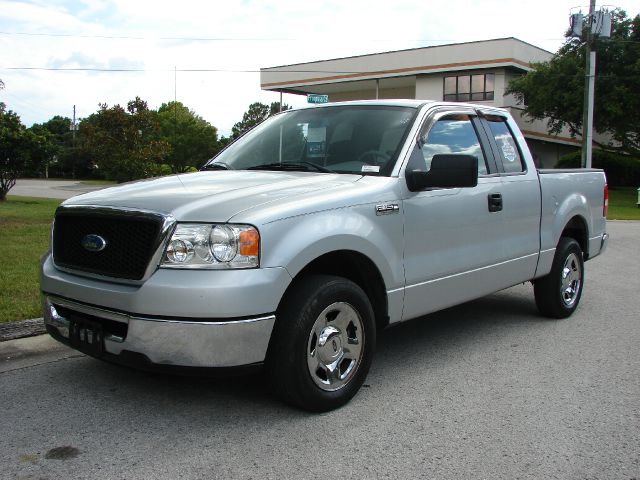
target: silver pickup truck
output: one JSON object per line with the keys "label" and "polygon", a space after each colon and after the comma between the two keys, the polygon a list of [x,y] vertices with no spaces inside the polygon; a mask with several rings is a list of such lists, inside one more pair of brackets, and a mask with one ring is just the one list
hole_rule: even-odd
{"label": "silver pickup truck", "polygon": [[51,336],[83,352],[108,361],[145,368],[187,372],[225,368],[263,368],[275,392],[292,405],[318,412],[342,406],[359,390],[371,365],[378,333],[388,326],[464,302],[531,280],[537,305],[543,315],[555,318],[569,317],[579,304],[584,282],[584,262],[603,252],[607,243],[605,218],[608,198],[605,176],[601,170],[537,170],[520,130],[505,110],[469,104],[397,100],[338,103],[285,112],[267,120],[215,157],[200,172],[140,181],[74,197],[58,207],[52,229],[51,250],[42,260],[41,282],[46,326]]}

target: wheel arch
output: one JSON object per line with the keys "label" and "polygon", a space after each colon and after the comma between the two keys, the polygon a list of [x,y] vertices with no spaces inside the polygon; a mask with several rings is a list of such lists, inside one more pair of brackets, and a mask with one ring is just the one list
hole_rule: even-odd
{"label": "wheel arch", "polygon": [[381,329],[389,325],[389,308],[385,282],[381,273],[374,261],[361,252],[346,249],[328,252],[321,255],[312,260],[297,273],[284,294],[280,303],[285,302],[288,294],[300,279],[308,275],[318,274],[333,275],[349,279],[361,288],[368,297],[373,309],[377,328]]}
{"label": "wheel arch", "polygon": [[558,240],[565,237],[572,238],[579,244],[584,256],[587,261],[589,253],[589,240],[587,222],[581,215],[575,215],[567,222],[562,231]]}

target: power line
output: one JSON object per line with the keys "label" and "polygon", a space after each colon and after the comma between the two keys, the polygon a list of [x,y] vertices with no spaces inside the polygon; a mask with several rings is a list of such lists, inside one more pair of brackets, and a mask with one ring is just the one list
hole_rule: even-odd
{"label": "power line", "polygon": [[[64,38],[98,39],[113,40],[132,40],[143,41],[147,40],[172,41],[215,42],[231,42],[235,41],[244,42],[263,42],[267,41],[280,42],[285,42],[305,40],[309,40],[309,37],[218,37],[154,36],[117,35],[77,34],[38,32],[18,32],[0,31],[0,35],[14,36]],[[362,38],[362,42],[402,41],[409,42],[434,43],[448,42],[459,43],[460,39],[448,39],[400,38]],[[553,37],[551,38],[537,38],[528,40],[545,41],[563,41],[567,39],[566,37]],[[611,38],[606,42],[633,43],[640,43],[640,41]],[[317,40],[324,40],[324,36],[318,35]]]}
{"label": "power line", "polygon": [[28,36],[41,37],[68,38],[82,38],[128,40],[146,40],[185,41],[274,41],[292,41],[298,39],[292,38],[253,38],[231,37],[153,37],[137,36],[115,35],[87,35],[75,34],[53,33],[21,32],[12,32],[0,31],[0,35]]}
{"label": "power line", "polygon": [[[72,67],[0,67],[0,70],[17,71],[40,71],[63,72],[84,72],[107,73],[167,73],[171,72],[192,73],[284,73],[288,74],[297,73],[330,74],[357,74],[374,76],[385,74],[380,72],[364,71],[334,70],[275,70],[271,69],[262,71],[258,69],[210,69],[206,68],[180,69],[175,68],[159,69],[129,68]],[[578,76],[582,78],[583,74],[578,72],[569,74],[551,74],[531,71],[530,74],[559,77],[573,78]],[[613,74],[604,74],[598,76],[601,78],[635,78],[639,75],[630,75],[624,76]],[[505,76],[505,74],[496,72],[494,76]],[[308,80],[300,79],[301,83]],[[405,76],[411,76],[415,74],[408,74]],[[461,70],[454,73],[460,74]],[[437,73],[448,73],[439,71]],[[381,79],[387,78],[383,76]]]}
{"label": "power line", "polygon": [[[309,37],[207,37],[157,36],[111,35],[91,35],[39,32],[16,32],[0,31],[0,35],[63,38],[107,39],[108,40],[151,40],[174,41],[190,41],[213,42],[236,41],[258,42],[269,41],[283,42],[290,41],[309,40]],[[459,39],[417,39],[407,38],[399,39],[395,37],[390,38],[363,38],[362,42],[377,41],[395,41],[399,40],[413,42],[459,42]],[[534,40],[545,41],[554,41],[563,40],[564,38],[556,37],[558,38],[539,38]],[[317,39],[325,39],[322,35],[318,35]]]}

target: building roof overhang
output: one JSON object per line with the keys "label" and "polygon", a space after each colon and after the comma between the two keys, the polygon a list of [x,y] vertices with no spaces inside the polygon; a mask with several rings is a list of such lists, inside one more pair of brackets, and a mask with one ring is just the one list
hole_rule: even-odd
{"label": "building roof overhang", "polygon": [[340,86],[338,90],[343,91],[350,89],[347,85],[356,82],[374,82],[369,85],[351,85],[352,89],[375,88],[375,80],[385,79],[385,86],[392,78],[398,85],[387,86],[387,88],[412,84],[417,75],[431,74],[483,69],[506,68],[524,72],[531,70],[530,62],[548,60],[553,54],[515,38],[499,39],[446,45],[388,52],[266,68],[261,68],[261,87],[266,90],[272,90],[293,93],[330,93],[337,90],[330,85]]}

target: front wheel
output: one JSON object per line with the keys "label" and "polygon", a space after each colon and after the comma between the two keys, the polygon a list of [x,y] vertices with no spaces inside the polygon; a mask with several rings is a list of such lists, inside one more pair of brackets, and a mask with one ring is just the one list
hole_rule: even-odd
{"label": "front wheel", "polygon": [[534,292],[536,304],[539,310],[543,315],[553,318],[566,318],[574,312],[580,301],[584,280],[584,268],[583,253],[577,241],[572,238],[564,237],[560,241],[556,250],[550,274],[534,282]]}
{"label": "front wheel", "polygon": [[317,412],[331,410],[347,403],[359,390],[368,372],[375,348],[376,338],[374,315],[369,299],[359,286],[345,278],[325,275],[312,275],[301,279],[289,292],[277,314],[277,321],[273,332],[266,363],[267,374],[274,392],[287,402],[303,409]]}

